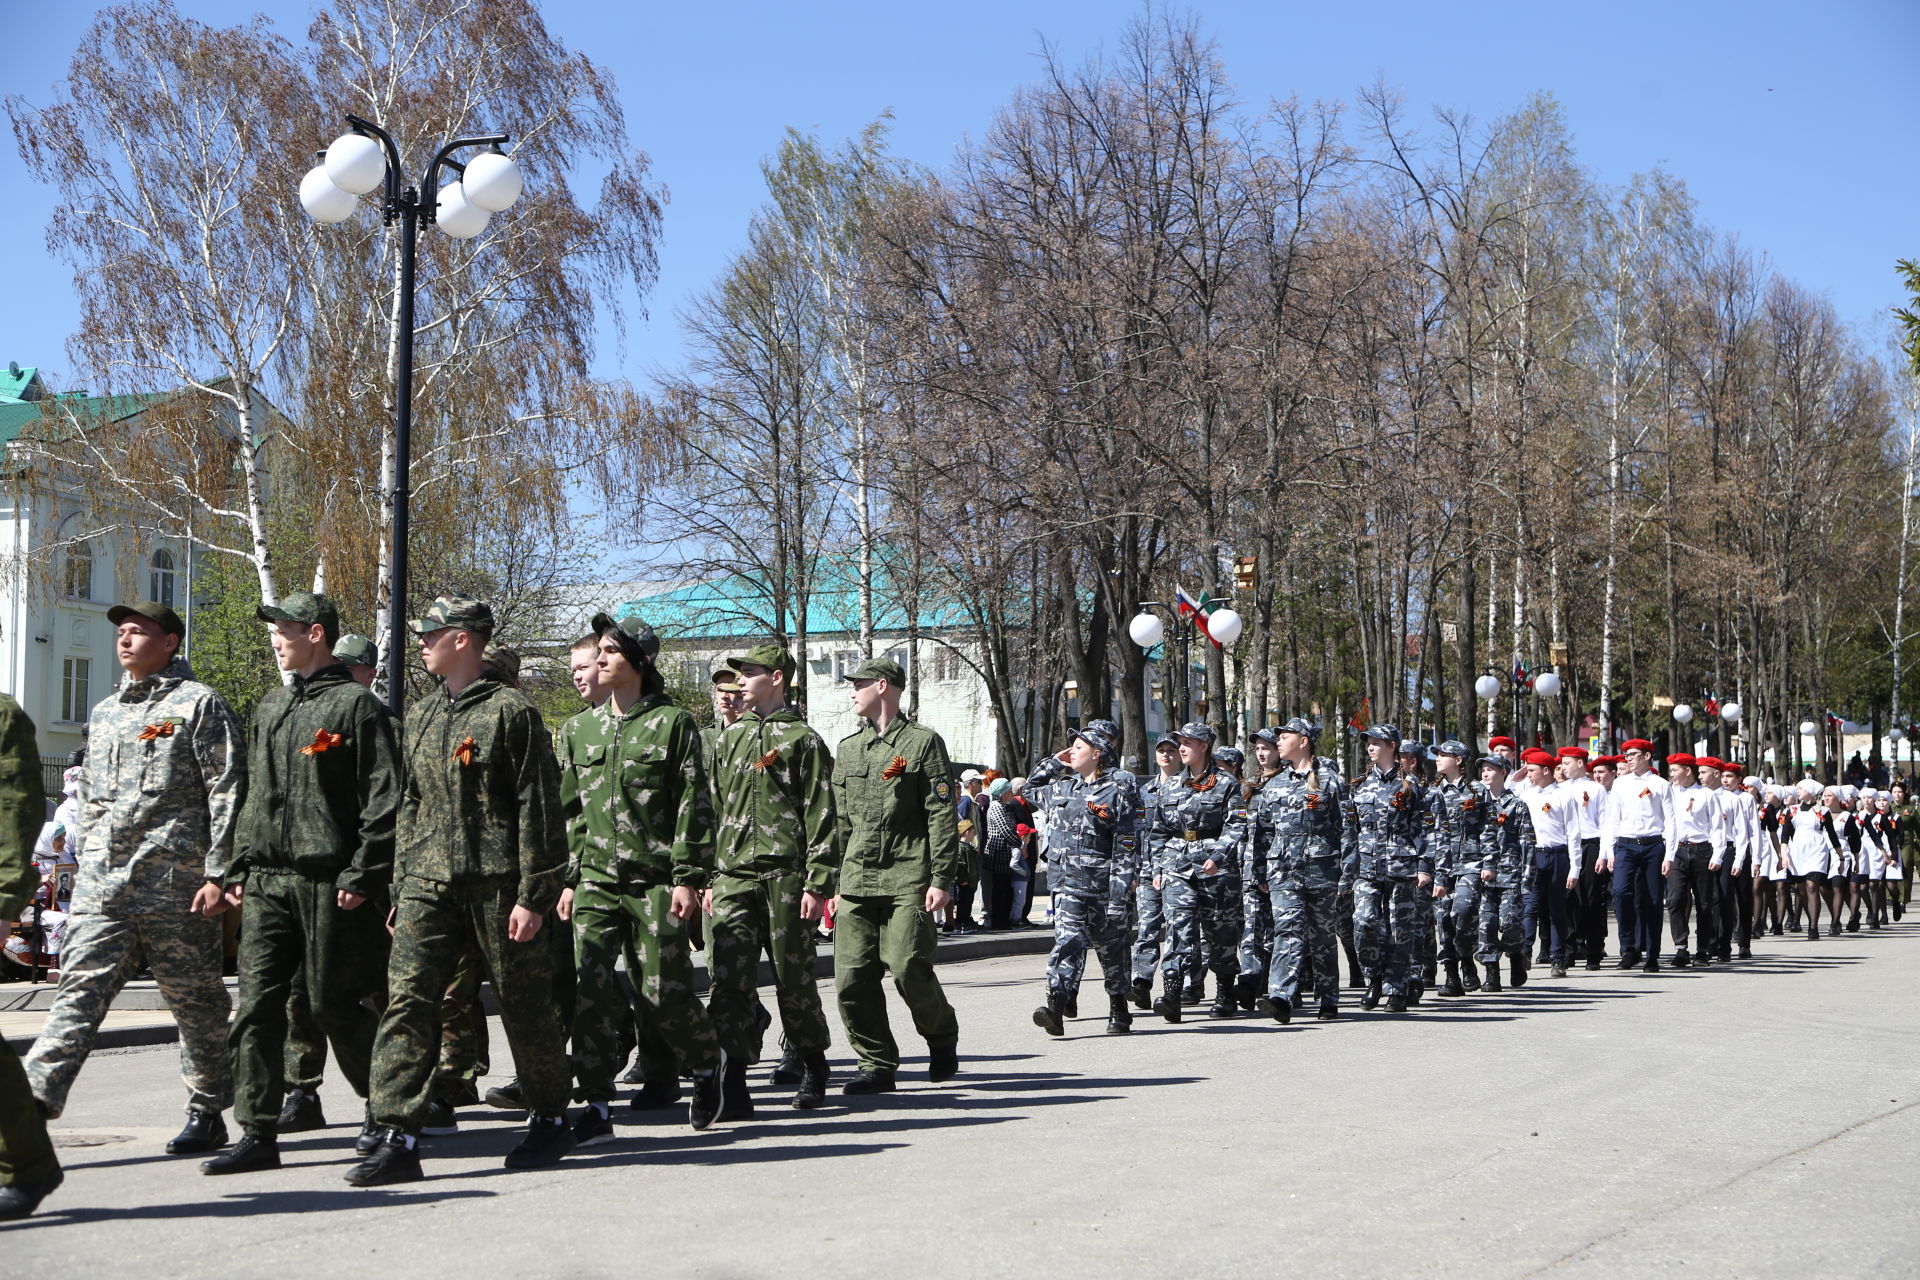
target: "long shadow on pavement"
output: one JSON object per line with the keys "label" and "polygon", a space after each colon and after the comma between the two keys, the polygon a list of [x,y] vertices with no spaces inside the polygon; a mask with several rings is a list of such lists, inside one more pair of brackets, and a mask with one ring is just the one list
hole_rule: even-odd
{"label": "long shadow on pavement", "polygon": [[[184,1218],[235,1218],[267,1214],[349,1209],[421,1203],[421,1196],[407,1193],[432,1189],[434,1179],[399,1190],[387,1189],[296,1190],[261,1192],[241,1192],[214,1200],[169,1204],[125,1205],[64,1209],[50,1208],[11,1225],[8,1235],[21,1230],[111,1220],[166,1220]],[[435,1200],[491,1197],[494,1192],[474,1189],[437,1193]]]}

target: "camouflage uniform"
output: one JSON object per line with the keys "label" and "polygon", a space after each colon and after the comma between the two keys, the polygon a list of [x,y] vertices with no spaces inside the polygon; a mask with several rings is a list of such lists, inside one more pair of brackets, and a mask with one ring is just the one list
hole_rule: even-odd
{"label": "camouflage uniform", "polygon": [[[1160,960],[1165,923],[1163,892],[1151,871],[1151,858],[1149,854],[1147,870],[1138,879],[1135,889],[1135,908],[1136,920],[1132,954],[1132,977],[1135,988],[1135,1001],[1144,1007],[1144,998],[1150,987],[1155,967]],[[1176,781],[1156,775],[1140,786],[1143,831],[1150,831],[1155,824],[1154,812],[1166,790]]]}
{"label": "camouflage uniform", "polygon": [[1264,986],[1269,999],[1285,999],[1290,1008],[1300,1006],[1303,960],[1309,961],[1318,1004],[1323,1012],[1337,1009],[1340,983],[1336,945],[1336,902],[1342,880],[1351,880],[1355,851],[1353,828],[1345,821],[1347,787],[1330,760],[1318,756],[1304,773],[1284,764],[1256,794],[1250,817],[1248,879],[1268,896],[1274,920],[1274,944]]}
{"label": "camouflage uniform", "polygon": [[[1195,925],[1205,937],[1221,992],[1232,990],[1241,930],[1239,855],[1248,820],[1237,783],[1228,773],[1211,767],[1199,778],[1184,770],[1163,788],[1148,827],[1149,851],[1154,871],[1161,879],[1168,924],[1167,954],[1163,966],[1163,985],[1169,996],[1179,995],[1189,975],[1198,976],[1201,961],[1194,943]],[[1189,724],[1181,736],[1213,736],[1203,725]],[[1210,859],[1218,869],[1209,875],[1203,868]]]}
{"label": "camouflage uniform", "polygon": [[713,863],[713,811],[696,726],[688,713],[659,694],[643,696],[623,713],[610,700],[573,716],[562,728],[558,747],[567,826],[580,993],[572,1031],[577,1100],[605,1104],[615,1097],[615,1072],[623,1055],[620,1036],[633,1019],[616,971],[616,960],[630,947],[640,964],[630,975],[635,996],[685,1071],[708,1072],[720,1065],[720,1047],[712,1020],[698,998],[687,925],[670,914],[674,888],[707,888]]}
{"label": "camouflage uniform", "polygon": [[1239,950],[1239,989],[1244,999],[1259,989],[1271,966],[1274,941],[1274,922],[1269,891],[1265,876],[1254,869],[1257,853],[1253,836],[1252,814],[1259,803],[1259,793],[1279,775],[1270,772],[1255,781],[1243,785],[1243,805],[1249,813],[1248,842],[1240,857],[1246,870],[1242,880],[1242,934]]}
{"label": "camouflage uniform", "polygon": [[1438,782],[1428,790],[1430,825],[1429,847],[1434,855],[1434,884],[1446,892],[1431,902],[1439,953],[1451,970],[1462,961],[1467,963],[1468,988],[1479,985],[1472,969],[1478,914],[1480,869],[1484,864],[1482,834],[1493,806],[1491,795],[1481,783],[1464,779]]}
{"label": "camouflage uniform", "polygon": [[[563,1116],[569,1091],[565,1036],[554,1007],[551,951],[544,937],[516,943],[506,935],[516,905],[544,917],[553,910],[561,890],[565,864],[565,834],[552,741],[537,712],[519,693],[485,673],[450,697],[443,688],[411,706],[402,744],[406,776],[398,815],[394,888],[395,918],[388,1005],[375,1042],[371,1099],[375,1122],[416,1135],[424,1119],[440,1050],[442,1001],[461,955],[471,948],[481,956],[491,979],[528,1110],[537,1117]],[[442,597],[413,629],[491,624],[491,613],[477,602]]]}
{"label": "camouflage uniform", "polygon": [[1405,996],[1416,975],[1412,967],[1419,903],[1416,876],[1431,873],[1433,864],[1424,850],[1422,799],[1418,785],[1396,768],[1375,768],[1349,790],[1348,820],[1355,824],[1356,858],[1351,882],[1354,895],[1354,933],[1362,971],[1369,983],[1379,982],[1388,996]]}
{"label": "camouflage uniform", "polygon": [[113,999],[132,976],[142,949],[180,1030],[182,1069],[192,1110],[219,1112],[232,1102],[232,1067],[226,1026],[231,1005],[222,975],[222,930],[219,922],[189,910],[202,884],[224,881],[245,781],[245,752],[239,727],[224,698],[194,678],[186,661],[177,658],[156,674],[126,683],[92,710],[81,799],[84,822],[72,912],[63,952],[58,995],[26,1062],[33,1089],[49,1117],[57,1117]]}
{"label": "camouflage uniform", "polygon": [[1478,960],[1484,965],[1498,966],[1503,952],[1511,954],[1526,944],[1521,927],[1519,886],[1526,869],[1531,867],[1535,842],[1529,806],[1511,790],[1504,790],[1492,800],[1488,821],[1482,831],[1482,870],[1493,870],[1493,879],[1480,881],[1478,891],[1479,939]]}
{"label": "camouflage uniform", "polygon": [[[272,1134],[283,1101],[288,995],[298,987],[315,1022],[331,1040],[342,1073],[358,1095],[366,1097],[373,1041],[384,1002],[389,939],[384,927],[399,786],[397,751],[386,710],[337,663],[271,691],[260,702],[248,731],[249,792],[238,823],[229,882],[243,882],[239,1010],[230,1033],[236,1074],[236,1118],[249,1133]],[[336,906],[338,891],[368,899],[351,911]],[[293,611],[309,621],[297,595],[273,612]]]}
{"label": "camouflage uniform", "polygon": [[800,916],[802,892],[831,897],[839,860],[828,748],[796,710],[783,706],[763,716],[750,709],[720,736],[713,783],[717,809],[716,863],[709,928],[710,1010],[721,1043],[731,1059],[749,1063],[759,1059],[762,1023],[758,1017],[758,963],[763,946],[772,960],[776,998],[787,1047],[801,1053],[826,1050],[830,1036],[816,985],[814,924]]}
{"label": "camouflage uniform", "polygon": [[[41,881],[31,855],[45,808],[37,742],[31,720],[11,697],[0,693],[0,919],[17,920]],[[44,1187],[59,1180],[61,1171],[30,1084],[15,1051],[8,1045],[0,1049],[0,1184]]]}
{"label": "camouflage uniform", "polygon": [[[1132,773],[1112,767],[1114,745],[1112,737],[1089,728],[1081,735],[1102,752],[1103,769],[1092,779],[1083,778],[1054,757],[1041,761],[1028,775],[1027,796],[1046,820],[1046,849],[1056,937],[1047,966],[1048,995],[1065,999],[1077,996],[1090,946],[1099,956],[1107,994],[1117,1003],[1126,997],[1130,979],[1127,921],[1130,897],[1141,868],[1140,829],[1143,815],[1138,784]],[[1115,1003],[1116,1016],[1125,1017],[1124,1004]]]}
{"label": "camouflage uniform", "polygon": [[[934,972],[935,931],[924,901],[930,886],[951,893],[962,865],[954,813],[952,770],[945,744],[936,732],[899,715],[881,733],[868,721],[837,744],[832,782],[837,826],[843,854],[834,937],[837,998],[843,1025],[863,1071],[892,1074],[901,1060],[889,1023],[881,974],[889,971],[919,1033],[934,1049],[950,1049],[958,1040],[958,1022]],[[873,660],[856,669],[850,679],[883,678],[898,687],[904,685],[904,672],[889,660]]]}

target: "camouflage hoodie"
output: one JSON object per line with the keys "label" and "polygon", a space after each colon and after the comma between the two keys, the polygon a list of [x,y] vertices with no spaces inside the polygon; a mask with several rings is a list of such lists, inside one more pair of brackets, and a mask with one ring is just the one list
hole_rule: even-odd
{"label": "camouflage hoodie", "polygon": [[561,729],[558,751],[562,767],[561,797],[566,816],[568,853],[567,884],[577,886],[582,879],[636,889],[666,884],[700,889],[707,886],[713,866],[713,811],[697,730],[690,714],[660,695],[641,698],[623,715],[610,700],[573,716]]}
{"label": "camouflage hoodie", "polygon": [[241,810],[229,881],[258,868],[289,870],[334,880],[337,888],[368,897],[384,896],[392,872],[395,816],[400,790],[398,751],[387,710],[349,675],[345,665],[334,664],[268,692],[255,712],[248,730],[248,796]]}
{"label": "camouflage hoodie", "polygon": [[826,744],[793,707],[783,706],[763,716],[751,710],[720,734],[714,749],[712,783],[718,816],[716,862],[720,874],[751,877],[805,870],[804,888],[820,895],[830,895],[841,859],[831,783],[832,759]]}
{"label": "camouflage hoodie", "polygon": [[559,779],[550,737],[537,711],[515,690],[485,674],[450,698],[443,688],[413,704],[406,719],[403,754],[406,775],[397,822],[395,876],[447,884],[513,876],[517,881],[517,903],[542,915],[556,904],[567,857]]}
{"label": "camouflage hoodie", "polygon": [[177,658],[156,674],[129,682],[96,705],[89,720],[87,761],[81,783],[82,837],[73,902],[75,913],[128,914],[186,912],[203,882],[224,880],[245,785],[245,755],[240,726],[221,695],[195,679],[186,661]]}

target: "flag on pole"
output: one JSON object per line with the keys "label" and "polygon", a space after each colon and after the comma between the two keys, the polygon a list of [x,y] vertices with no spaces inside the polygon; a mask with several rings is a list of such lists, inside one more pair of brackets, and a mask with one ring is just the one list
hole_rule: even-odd
{"label": "flag on pole", "polygon": [[1512,680],[1515,686],[1523,688],[1531,688],[1533,684],[1533,676],[1527,667],[1523,659],[1517,659],[1512,674]]}
{"label": "flag on pole", "polygon": [[1349,722],[1350,727],[1358,731],[1364,732],[1370,725],[1370,695],[1364,697],[1360,706],[1354,716]]}
{"label": "flag on pole", "polygon": [[1175,598],[1175,605],[1180,617],[1184,620],[1192,620],[1199,632],[1213,642],[1208,623],[1208,618],[1212,602],[1204,590],[1197,599],[1176,585]]}

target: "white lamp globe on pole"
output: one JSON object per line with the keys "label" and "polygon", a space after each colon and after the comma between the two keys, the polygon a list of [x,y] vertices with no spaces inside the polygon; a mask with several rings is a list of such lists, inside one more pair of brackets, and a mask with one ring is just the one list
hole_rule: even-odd
{"label": "white lamp globe on pole", "polygon": [[357,207],[357,197],[335,186],[323,166],[316,166],[304,175],[299,185],[299,197],[305,211],[318,222],[329,224],[340,222],[351,216]]}
{"label": "white lamp globe on pole", "polygon": [[1693,708],[1687,704],[1676,704],[1672,711],[1672,718],[1678,723],[1684,725],[1692,721],[1694,714]]}
{"label": "white lamp globe on pole", "polygon": [[1556,673],[1549,671],[1538,676],[1535,681],[1535,691],[1539,696],[1551,699],[1559,696],[1562,690],[1562,678]]}
{"label": "white lamp globe on pole", "polygon": [[1208,631],[1214,641],[1224,646],[1232,643],[1240,636],[1244,625],[1241,617],[1234,609],[1222,607],[1209,615],[1207,619]]}
{"label": "white lamp globe on pole", "polygon": [[462,183],[456,182],[440,188],[435,224],[448,236],[458,239],[471,239],[479,235],[486,229],[491,217],[488,211],[473,203],[467,196]]}
{"label": "white lamp globe on pole", "polygon": [[1148,612],[1142,612],[1130,620],[1128,631],[1130,637],[1136,645],[1143,649],[1149,649],[1161,643],[1165,635],[1165,622],[1159,615]]}
{"label": "white lamp globe on pole", "polygon": [[1484,701],[1490,701],[1499,695],[1501,687],[1500,680],[1495,676],[1489,674],[1480,676],[1475,682],[1474,691],[1477,697]]}
{"label": "white lamp globe on pole", "polygon": [[512,206],[522,194],[523,182],[519,169],[511,158],[496,149],[478,155],[466,165],[461,181],[467,198],[472,204],[490,212],[500,212]]}
{"label": "white lamp globe on pole", "polygon": [[1730,702],[1723,705],[1720,712],[1721,718],[1729,725],[1737,725],[1741,720],[1743,713],[1743,708],[1736,702]]}
{"label": "white lamp globe on pole", "polygon": [[326,176],[338,189],[355,196],[367,194],[380,186],[387,173],[387,161],[383,148],[374,138],[358,133],[347,133],[336,139],[327,150],[324,165]]}

